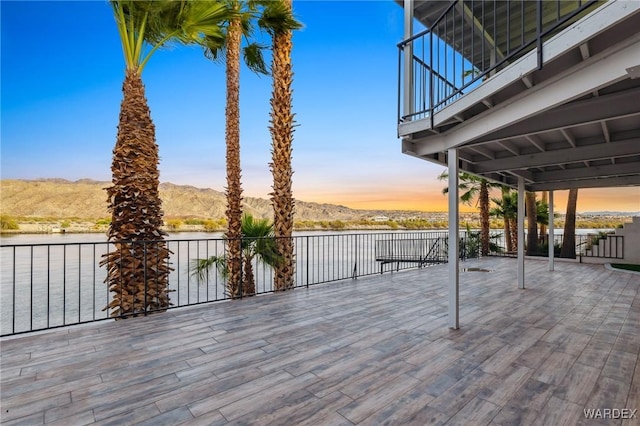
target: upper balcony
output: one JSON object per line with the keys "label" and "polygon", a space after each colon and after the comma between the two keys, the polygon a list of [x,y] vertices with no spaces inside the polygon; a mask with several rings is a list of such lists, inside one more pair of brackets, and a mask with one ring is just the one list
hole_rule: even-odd
{"label": "upper balcony", "polygon": [[[637,101],[640,95],[640,3],[624,1],[492,1],[456,0],[445,1],[395,0],[405,6],[405,40],[399,44],[398,104],[398,135],[403,138],[403,153],[446,165],[447,148],[459,148],[460,169],[508,184],[514,184],[518,176],[524,176],[528,190],[565,189],[572,186],[558,183],[578,179],[583,181],[573,186],[614,186],[618,184],[640,184],[640,150],[637,143],[640,136],[640,108]],[[560,178],[552,173],[568,169],[576,171]],[[524,161],[521,155],[536,155],[531,161]],[[616,179],[607,181],[592,179],[604,177]],[[617,142],[606,147],[598,145]]]}

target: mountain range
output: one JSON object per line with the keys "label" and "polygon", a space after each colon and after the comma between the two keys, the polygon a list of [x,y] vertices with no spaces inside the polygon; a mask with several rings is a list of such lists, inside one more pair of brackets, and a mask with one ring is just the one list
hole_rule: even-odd
{"label": "mountain range", "polygon": [[[0,180],[0,212],[5,215],[20,217],[93,219],[109,217],[107,209],[107,195],[105,189],[112,183],[85,179],[75,181],[54,178],[31,180]],[[160,193],[166,218],[180,218],[217,219],[225,217],[226,201],[225,194],[219,191],[163,182],[160,186]],[[339,205],[306,202],[295,200],[295,217],[297,221],[349,220],[370,219],[382,216],[396,219],[425,218],[435,213],[406,211],[358,210]],[[244,197],[243,204],[243,211],[259,218],[272,218],[272,208],[269,200],[260,198]]]}

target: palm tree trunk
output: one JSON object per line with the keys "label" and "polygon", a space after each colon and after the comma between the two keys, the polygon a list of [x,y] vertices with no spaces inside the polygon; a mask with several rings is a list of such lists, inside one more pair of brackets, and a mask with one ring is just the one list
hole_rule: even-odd
{"label": "palm tree trunk", "polygon": [[526,255],[535,255],[537,252],[538,237],[537,234],[537,219],[536,196],[535,192],[526,192],[526,201],[527,223],[527,248]]}
{"label": "palm tree trunk", "polygon": [[[543,223],[540,224],[539,241],[544,243],[544,239],[547,232],[546,225]],[[546,204],[548,203],[548,192],[543,190],[541,198],[543,203]]]}
{"label": "palm tree trunk", "polygon": [[512,247],[510,251],[516,251],[518,246],[518,227],[524,225],[518,224],[517,218],[511,217],[509,218],[510,224],[511,239]]}
{"label": "palm tree trunk", "polygon": [[567,204],[563,236],[563,242],[561,250],[560,257],[567,258],[575,258],[575,230],[578,189],[570,189]]}
{"label": "palm tree trunk", "polygon": [[509,218],[505,216],[503,220],[504,222],[504,229],[505,243],[506,249],[508,252],[513,251],[513,246],[511,236],[511,225],[510,220]]}
{"label": "palm tree trunk", "polygon": [[[291,64],[292,36],[291,30],[273,35],[273,59],[272,63],[273,83],[273,89],[271,103],[271,123],[270,130],[272,137],[272,161],[270,165],[273,177],[273,190],[271,197],[274,213],[274,230],[278,251],[282,257],[282,262],[275,268],[274,279],[274,286],[276,290],[284,290],[294,287],[294,260],[292,235],[294,219],[294,201],[292,193],[292,164],[291,166],[294,116],[292,112],[292,84],[293,74]],[[291,0],[285,0],[284,2],[291,10]]]}
{"label": "palm tree trunk", "polygon": [[231,298],[240,297],[242,259],[241,248],[242,189],[241,187],[239,105],[241,23],[238,18],[229,23],[227,41],[226,110],[226,154],[227,186],[226,190],[227,206],[226,214],[228,225],[226,236],[228,241],[227,252],[227,257],[229,272],[228,290]]}
{"label": "palm tree trunk", "polygon": [[253,271],[252,258],[251,256],[245,254],[244,259],[244,266],[243,271],[244,275],[243,294],[244,296],[248,296],[255,295],[256,291],[255,286],[255,280]]}
{"label": "palm tree trunk", "polygon": [[132,315],[165,309],[170,305],[168,293],[168,276],[171,269],[168,262],[169,252],[163,239],[166,234],[162,229],[163,215],[159,193],[159,156],[155,136],[155,128],[150,115],[142,80],[136,70],[126,70],[116,144],[113,151],[112,170],[112,186],[106,189],[108,196],[108,208],[113,215],[108,234],[108,240],[115,243],[116,250],[106,254],[100,265],[107,265],[107,282],[114,297],[105,309],[112,309],[111,315],[115,317]]}
{"label": "palm tree trunk", "polygon": [[480,217],[481,225],[481,255],[486,257],[489,253],[490,248],[489,241],[489,230],[490,226],[489,213],[489,197],[488,184],[486,181],[482,181],[480,185],[479,198]]}

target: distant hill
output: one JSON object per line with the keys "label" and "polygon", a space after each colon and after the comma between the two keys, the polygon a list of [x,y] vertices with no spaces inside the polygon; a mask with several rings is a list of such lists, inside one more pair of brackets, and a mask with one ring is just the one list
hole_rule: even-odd
{"label": "distant hill", "polygon": [[[103,182],[86,179],[75,181],[54,178],[34,180],[0,180],[0,213],[16,217],[71,218],[94,219],[108,217],[106,187],[110,186],[111,182]],[[226,201],[224,193],[211,189],[205,189],[163,182],[160,186],[160,193],[166,218],[187,218],[216,219],[225,217]],[[347,220],[370,219],[381,216],[397,219],[416,217],[425,217],[434,213],[410,212],[406,211],[356,210],[344,206],[296,201],[295,219],[299,221]],[[258,198],[244,197],[243,210],[255,217],[272,218],[272,208],[269,200]]]}
{"label": "distant hill", "polygon": [[583,216],[606,217],[623,217],[640,216],[640,211],[632,212],[627,212],[607,211],[598,211],[594,212],[583,212],[579,214]]}

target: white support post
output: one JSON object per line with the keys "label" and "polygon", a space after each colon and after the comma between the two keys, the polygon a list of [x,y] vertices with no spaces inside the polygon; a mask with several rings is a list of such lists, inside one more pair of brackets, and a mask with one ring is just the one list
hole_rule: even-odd
{"label": "white support post", "polygon": [[517,222],[517,233],[518,237],[517,246],[517,270],[518,288],[523,289],[525,288],[525,281],[524,274],[525,270],[524,263],[524,256],[525,236],[524,231],[525,209],[525,203],[524,199],[525,193],[524,177],[520,176],[518,178],[518,191]]}
{"label": "white support post", "polygon": [[[413,78],[413,43],[410,43],[404,47],[403,60],[404,73],[403,78],[403,111],[401,112],[401,116],[408,116],[410,121],[414,112],[414,88],[415,86]],[[404,39],[407,40],[413,36],[414,0],[404,0]]]}
{"label": "white support post", "polygon": [[449,275],[448,298],[448,309],[449,327],[455,329],[459,329],[459,230],[459,217],[458,162],[458,153],[456,148],[452,148],[448,150],[448,225],[449,229],[448,238],[448,269]]}
{"label": "white support post", "polygon": [[549,213],[548,222],[548,257],[549,261],[548,268],[549,272],[554,270],[554,223],[553,194],[553,190],[548,192],[548,215]]}

